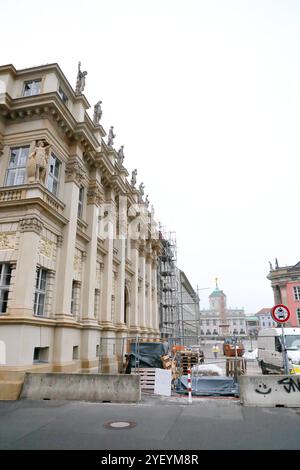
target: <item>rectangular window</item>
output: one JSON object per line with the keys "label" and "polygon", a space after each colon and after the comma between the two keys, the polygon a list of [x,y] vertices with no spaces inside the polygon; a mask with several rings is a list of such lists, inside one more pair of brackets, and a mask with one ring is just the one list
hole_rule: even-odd
{"label": "rectangular window", "polygon": [[9,292],[9,288],[11,277],[11,266],[8,264],[0,264],[0,314],[6,312],[7,308],[8,296]]}
{"label": "rectangular window", "polygon": [[300,299],[300,286],[295,286],[294,288],[293,286],[294,293],[294,297],[296,301],[299,301]]}
{"label": "rectangular window", "polygon": [[71,302],[71,314],[74,315],[75,315],[76,311],[76,281],[73,281],[72,285]]}
{"label": "rectangular window", "polygon": [[36,80],[26,81],[24,84],[23,97],[31,96],[40,94],[41,84],[41,79]]}
{"label": "rectangular window", "polygon": [[216,320],[213,320],[213,325],[216,326]]}
{"label": "rectangular window", "polygon": [[72,356],[73,360],[78,360],[79,358],[79,346],[73,346],[73,354]]}
{"label": "rectangular window", "polygon": [[297,308],[296,314],[297,312],[297,317],[299,325],[300,325],[300,308]]}
{"label": "rectangular window", "polygon": [[78,218],[82,218],[83,212],[84,194],[84,188],[82,185],[79,190],[78,210]]}
{"label": "rectangular window", "polygon": [[23,147],[19,147],[11,148],[10,154],[10,158],[7,172],[6,177],[5,186],[11,186],[20,185],[24,184],[25,180],[26,172],[26,166],[29,153],[29,146],[25,146]]}
{"label": "rectangular window", "polygon": [[58,93],[62,101],[66,104],[68,102],[68,98],[66,94],[64,92],[60,86],[58,92]]}
{"label": "rectangular window", "polygon": [[206,320],[206,324],[208,327],[210,323],[209,320]]}
{"label": "rectangular window", "polygon": [[49,170],[47,185],[48,190],[56,196],[57,196],[58,192],[59,174],[60,167],[61,163],[56,156],[52,153],[50,157]]}
{"label": "rectangular window", "polygon": [[46,364],[49,360],[49,347],[36,347],[34,348],[33,361],[34,363],[41,362],[46,362]]}
{"label": "rectangular window", "polygon": [[47,275],[47,270],[46,270],[42,268],[38,268],[37,270],[36,287],[35,291],[34,310],[34,314],[38,316],[44,316],[45,314],[45,299],[46,295]]}

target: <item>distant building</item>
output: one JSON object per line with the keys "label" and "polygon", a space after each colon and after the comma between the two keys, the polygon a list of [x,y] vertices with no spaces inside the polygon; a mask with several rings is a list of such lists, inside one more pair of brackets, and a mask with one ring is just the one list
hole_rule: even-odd
{"label": "distant building", "polygon": [[300,262],[293,266],[280,267],[276,259],[275,267],[274,269],[270,263],[270,271],[267,277],[270,280],[274,295],[274,304],[284,304],[290,309],[290,318],[288,322],[289,326],[296,327],[300,325]]}
{"label": "distant building", "polygon": [[246,329],[248,336],[252,336],[252,337],[256,338],[259,330],[259,317],[255,315],[247,315],[246,318]]}
{"label": "distant building", "polygon": [[193,344],[197,344],[199,335],[199,321],[200,317],[199,310],[199,298],[196,292],[193,288],[185,273],[181,270],[178,270],[179,282],[179,313],[181,328],[181,333],[183,337],[182,343],[186,345]]}
{"label": "distant building", "polygon": [[226,294],[218,288],[218,284],[216,281],[216,287],[209,297],[209,302],[210,308],[206,310],[207,309],[200,310],[200,335],[206,337],[223,337],[229,335],[246,336],[246,316],[243,308],[241,309],[232,309],[226,307]]}
{"label": "distant building", "polygon": [[275,323],[274,321],[271,314],[271,308],[263,308],[257,312],[256,315],[258,319],[258,321],[259,329],[272,327],[276,327],[277,325],[276,321]]}

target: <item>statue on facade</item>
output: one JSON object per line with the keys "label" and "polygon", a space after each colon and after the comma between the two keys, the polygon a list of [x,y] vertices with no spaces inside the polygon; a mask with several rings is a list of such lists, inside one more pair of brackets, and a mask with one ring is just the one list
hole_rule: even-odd
{"label": "statue on facade", "polygon": [[148,196],[149,195],[146,195],[145,202],[146,207],[148,208],[150,203]]}
{"label": "statue on facade", "polygon": [[113,146],[113,140],[116,136],[113,131],[113,126],[111,126],[109,131],[108,140],[108,146],[111,146],[109,147]]}
{"label": "statue on facade", "polygon": [[144,194],[144,186],[145,188],[143,181],[139,186],[139,191],[141,196],[145,195]]}
{"label": "statue on facade", "polygon": [[275,258],[275,269],[278,269],[279,267],[278,260],[279,259]]}
{"label": "statue on facade", "polygon": [[94,111],[93,120],[94,124],[99,124],[99,122],[102,116],[102,111],[101,107],[102,101],[98,101],[95,105],[94,107]]}
{"label": "statue on facade", "polygon": [[78,71],[76,84],[75,93],[77,95],[79,95],[83,93],[85,86],[85,78],[87,74],[87,71],[83,71],[83,73],[80,68],[81,66],[81,62],[79,62],[78,65]]}
{"label": "statue on facade", "polygon": [[269,260],[270,271],[273,270],[273,267],[271,262]]}
{"label": "statue on facade", "polygon": [[123,150],[124,146],[122,145],[118,151],[118,156],[117,160],[120,165],[123,165],[124,158],[124,154]]}
{"label": "statue on facade", "polygon": [[28,182],[41,182],[45,184],[47,170],[49,158],[50,145],[45,145],[43,140],[41,140],[36,143],[35,147],[29,157],[27,164],[27,174]]}
{"label": "statue on facade", "polygon": [[136,175],[137,177],[137,169],[133,170],[132,172],[131,185],[134,186],[136,185],[137,180]]}

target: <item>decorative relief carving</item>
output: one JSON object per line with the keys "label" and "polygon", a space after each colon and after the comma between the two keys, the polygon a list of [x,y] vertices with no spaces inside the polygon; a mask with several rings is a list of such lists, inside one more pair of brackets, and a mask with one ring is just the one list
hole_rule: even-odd
{"label": "decorative relief carving", "polygon": [[102,198],[102,194],[99,188],[95,187],[90,187],[87,192],[87,204],[94,204],[99,206],[101,204]]}
{"label": "decorative relief carving", "polygon": [[31,217],[29,218],[28,218],[20,220],[20,231],[23,232],[34,232],[40,235],[43,229],[43,225],[41,221],[36,217]]}
{"label": "decorative relief carving", "polygon": [[60,248],[62,247],[63,240],[63,236],[62,235],[58,235],[57,238],[57,247]]}
{"label": "decorative relief carving", "polygon": [[39,253],[44,256],[50,259],[52,259],[53,253],[54,244],[51,241],[44,238],[43,237],[40,241]]}
{"label": "decorative relief carving", "polygon": [[15,248],[15,233],[7,232],[0,232],[0,250],[11,250]]}
{"label": "decorative relief carving", "polygon": [[84,167],[80,164],[76,158],[71,158],[67,164],[66,166],[65,173],[65,182],[74,182],[79,185],[84,177],[85,173]]}
{"label": "decorative relief carving", "polygon": [[73,263],[73,267],[74,271],[79,272],[80,272],[81,268],[81,256],[77,254],[75,254]]}

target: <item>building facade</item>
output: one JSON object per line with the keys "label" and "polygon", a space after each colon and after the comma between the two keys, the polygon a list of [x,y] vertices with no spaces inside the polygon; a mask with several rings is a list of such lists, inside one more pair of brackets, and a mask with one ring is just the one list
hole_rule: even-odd
{"label": "building facade", "polygon": [[[100,122],[101,116],[100,101],[95,105],[93,119],[86,113],[90,106],[83,92],[86,73],[78,70],[76,89],[72,88],[58,65],[52,64],[18,71],[11,65],[0,67],[0,341],[2,347],[0,374],[9,371],[39,370],[44,371],[68,371],[91,370],[97,366],[101,338],[121,338],[134,335],[150,338],[159,337],[159,325],[157,281],[157,258],[160,247],[154,216],[148,209],[148,201],[143,199],[143,187],[136,189],[136,171],[132,173],[131,182],[127,180],[128,172],[123,165],[123,147],[117,152],[113,146],[114,133],[111,127],[106,143],[106,134]],[[107,371],[117,372],[119,356],[118,342],[110,341],[102,359],[107,362]]]}
{"label": "building facade", "polygon": [[256,313],[256,317],[258,318],[258,325],[259,329],[266,328],[275,327],[278,325],[277,324],[273,319],[271,313],[272,308],[263,308]]}
{"label": "building facade", "polygon": [[260,328],[259,325],[259,320],[258,316],[254,315],[247,315],[246,318],[246,328],[247,336],[254,338],[257,338],[258,332]]}
{"label": "building facade", "polygon": [[178,299],[179,299],[180,337],[182,338],[182,345],[193,345],[199,344],[200,328],[200,316],[199,297],[196,291],[195,291],[186,275],[182,270],[178,269],[179,293]]}
{"label": "building facade", "polygon": [[270,271],[267,277],[271,282],[271,286],[273,290],[274,298],[274,304],[284,304],[290,309],[290,318],[286,325],[293,327],[298,327],[300,324],[300,262],[293,266],[279,267],[277,259],[275,263],[275,269],[270,262]]}
{"label": "building facade", "polygon": [[246,317],[244,309],[233,309],[227,308],[227,301],[225,293],[219,289],[217,282],[216,287],[209,297],[209,301],[210,309],[200,309],[200,333],[201,337],[225,337],[229,335],[234,335],[243,337],[247,335],[246,328]]}

